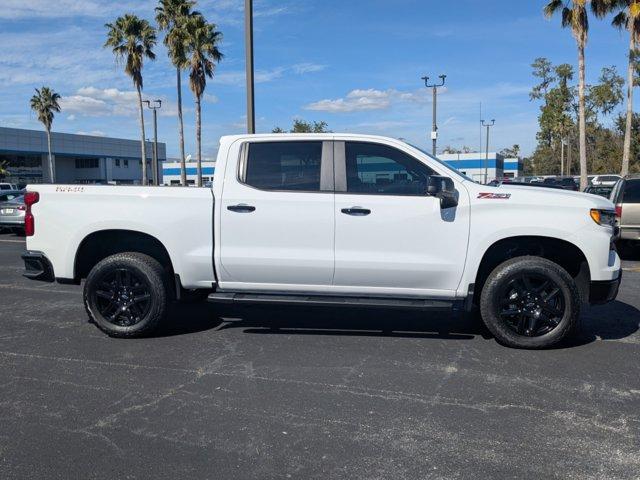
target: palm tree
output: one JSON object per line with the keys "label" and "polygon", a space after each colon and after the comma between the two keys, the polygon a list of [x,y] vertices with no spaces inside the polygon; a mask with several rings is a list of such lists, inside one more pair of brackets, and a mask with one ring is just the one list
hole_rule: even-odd
{"label": "palm tree", "polygon": [[207,22],[202,15],[195,15],[185,21],[186,40],[185,44],[189,69],[190,87],[195,97],[196,111],[196,140],[197,162],[197,185],[202,187],[201,148],[201,99],[206,87],[206,77],[212,78],[216,63],[222,59],[223,55],[217,48],[223,34],[215,30],[216,26]]}
{"label": "palm tree", "polygon": [[52,183],[55,183],[55,170],[52,156],[51,137],[51,129],[54,117],[54,112],[60,112],[59,100],[61,96],[48,87],[43,87],[40,89],[35,89],[36,94],[31,97],[30,104],[31,109],[37,113],[38,119],[44,126],[47,134],[48,156],[48,161],[49,175]]}
{"label": "palm tree", "polygon": [[636,0],[610,0],[609,6],[611,11],[618,12],[612,20],[612,25],[619,29],[626,29],[629,33],[629,42],[627,82],[627,88],[625,132],[621,173],[622,176],[628,175],[629,171],[631,143],[633,112],[633,89],[635,85],[635,71],[637,60],[637,54],[636,49],[640,36],[640,1]]}
{"label": "palm tree", "polygon": [[181,167],[181,183],[184,187],[187,183],[186,172],[182,102],[181,77],[182,70],[188,66],[186,57],[185,46],[185,31],[184,24],[189,17],[199,15],[199,13],[191,10],[196,2],[191,0],[160,0],[159,5],[155,8],[156,16],[156,21],[159,27],[159,30],[167,32],[163,42],[167,48],[169,56],[173,64],[176,68],[177,84],[177,99],[179,126],[179,136]]}
{"label": "palm tree", "polygon": [[549,19],[559,11],[561,15],[563,28],[570,27],[577,44],[578,50],[579,84],[578,90],[579,98],[579,140],[580,162],[580,187],[583,191],[588,186],[586,144],[586,121],[585,92],[586,88],[585,73],[585,48],[587,43],[589,26],[587,4],[591,4],[591,9],[596,16],[601,17],[607,13],[610,0],[550,0],[544,8],[544,15]]}
{"label": "palm tree", "polygon": [[125,14],[124,16],[118,17],[114,23],[104,24],[108,30],[107,37],[104,47],[111,47],[117,61],[123,61],[125,65],[125,73],[131,77],[137,91],[141,132],[142,174],[142,185],[147,185],[146,139],[144,123],[144,117],[141,92],[143,87],[142,70],[145,57],[151,60],[156,59],[153,50],[156,44],[156,32],[149,22],[132,14]]}

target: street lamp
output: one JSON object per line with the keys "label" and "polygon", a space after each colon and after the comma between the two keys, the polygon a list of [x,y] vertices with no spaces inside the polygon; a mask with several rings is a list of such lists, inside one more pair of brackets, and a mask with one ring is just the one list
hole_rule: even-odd
{"label": "street lamp", "polygon": [[486,153],[485,166],[484,183],[487,184],[488,182],[488,174],[489,152],[489,128],[495,125],[495,119],[492,119],[490,123],[485,123],[485,120],[481,120],[481,125],[487,128],[486,141]]}
{"label": "street lamp", "polygon": [[433,114],[432,112],[433,122],[431,135],[432,143],[432,154],[436,157],[437,139],[437,124],[436,120],[437,108],[437,88],[444,86],[446,77],[446,75],[440,75],[440,84],[429,84],[429,77],[427,76],[421,78],[424,80],[426,88],[432,88],[433,100],[432,99],[433,107]]}
{"label": "street lamp", "polygon": [[158,156],[157,145],[158,141],[157,134],[157,110],[161,108],[162,104],[162,101],[158,99],[152,101],[146,100],[142,103],[146,103],[148,108],[153,111],[154,133],[154,138],[152,160],[152,177],[154,186],[159,184],[158,165]]}
{"label": "street lamp", "polygon": [[246,77],[247,99],[247,130],[249,134],[255,134],[255,128],[254,83],[254,67],[253,44],[253,0],[245,0],[245,39],[246,61]]}

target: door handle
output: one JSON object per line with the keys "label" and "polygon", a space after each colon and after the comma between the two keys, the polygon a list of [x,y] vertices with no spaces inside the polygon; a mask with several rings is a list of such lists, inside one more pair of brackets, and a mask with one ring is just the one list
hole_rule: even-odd
{"label": "door handle", "polygon": [[341,209],[341,212],[348,215],[357,216],[365,216],[370,214],[371,210],[356,206],[356,207],[347,208]]}
{"label": "door handle", "polygon": [[237,205],[232,205],[227,207],[227,209],[234,212],[243,213],[249,213],[255,211],[256,207],[244,204],[239,204]]}

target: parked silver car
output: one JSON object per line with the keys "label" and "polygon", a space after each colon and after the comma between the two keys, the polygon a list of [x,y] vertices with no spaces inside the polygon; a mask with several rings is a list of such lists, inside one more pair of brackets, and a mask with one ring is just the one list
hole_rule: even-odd
{"label": "parked silver car", "polygon": [[24,195],[20,194],[5,202],[0,202],[0,228],[10,228],[16,230],[23,230],[25,221],[26,206],[24,202]]}
{"label": "parked silver car", "polygon": [[616,212],[617,222],[620,228],[620,238],[627,241],[640,242],[640,175],[636,174],[634,175],[629,175],[617,183],[611,194],[610,199],[616,206]]}

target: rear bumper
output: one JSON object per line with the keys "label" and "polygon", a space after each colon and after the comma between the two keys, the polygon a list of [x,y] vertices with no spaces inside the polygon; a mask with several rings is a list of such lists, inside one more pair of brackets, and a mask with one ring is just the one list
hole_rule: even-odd
{"label": "rear bumper", "polygon": [[55,282],[55,276],[51,263],[43,253],[34,251],[28,251],[20,255],[25,264],[25,271],[23,274],[25,277],[33,280],[37,280],[49,282]]}
{"label": "rear bumper", "polygon": [[640,228],[628,227],[620,227],[620,239],[625,240],[640,241]]}
{"label": "rear bumper", "polygon": [[25,222],[24,217],[16,217],[15,219],[10,217],[0,217],[0,226],[3,227],[24,227]]}
{"label": "rear bumper", "polygon": [[603,304],[614,300],[617,296],[622,276],[622,270],[619,270],[617,277],[615,279],[606,281],[590,281],[589,298],[589,304]]}

